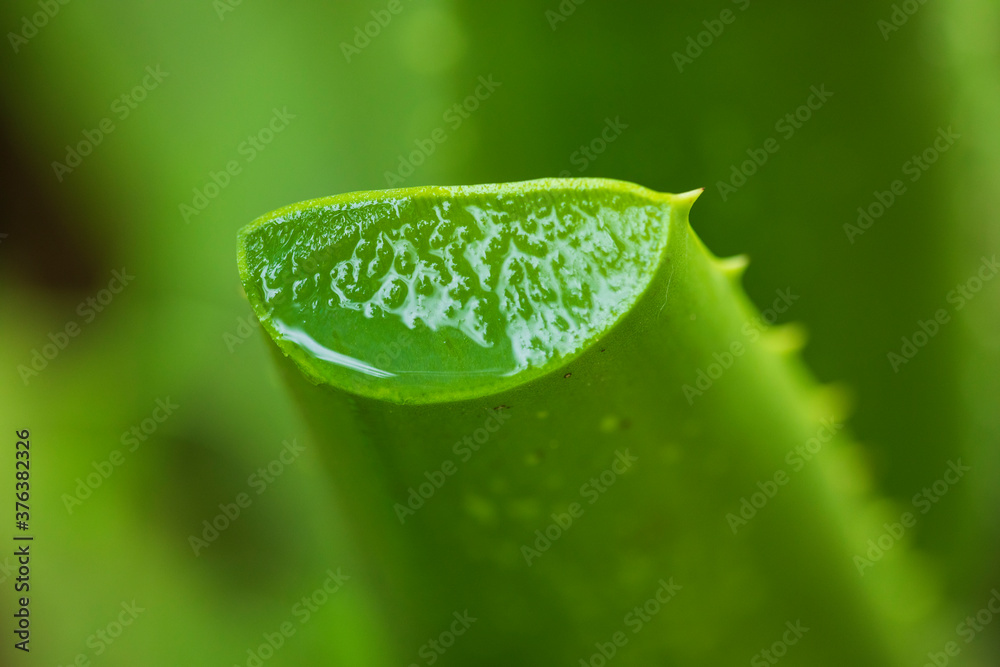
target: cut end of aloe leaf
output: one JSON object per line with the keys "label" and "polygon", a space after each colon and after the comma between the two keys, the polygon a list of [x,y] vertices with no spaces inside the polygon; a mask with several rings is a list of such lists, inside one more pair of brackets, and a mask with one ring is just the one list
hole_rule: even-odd
{"label": "cut end of aloe leaf", "polygon": [[700,191],[678,195],[661,194],[629,183],[603,179],[548,179],[518,183],[459,187],[426,187],[353,193],[303,202],[277,210],[251,223],[239,233],[239,268],[246,293],[265,330],[310,379],[361,395],[402,403],[427,403],[491,395],[558,369],[586,349],[619,321],[648,287],[664,255],[672,217],[689,208]]}

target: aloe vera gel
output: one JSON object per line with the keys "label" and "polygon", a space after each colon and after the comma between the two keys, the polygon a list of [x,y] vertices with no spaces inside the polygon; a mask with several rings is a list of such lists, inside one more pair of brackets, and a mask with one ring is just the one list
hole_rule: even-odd
{"label": "aloe vera gel", "polygon": [[[661,218],[663,196],[633,188],[608,189],[591,182],[570,182],[553,189],[541,180],[527,187],[514,185],[361,193],[311,202],[281,210],[254,223],[243,234],[243,263],[268,327],[303,370],[313,378],[398,402],[431,402],[447,396],[482,396],[522,382],[570,359],[626,313],[655,272],[666,241],[666,226],[653,222]],[[408,354],[378,358],[404,340]],[[581,200],[581,189],[592,195]]]}

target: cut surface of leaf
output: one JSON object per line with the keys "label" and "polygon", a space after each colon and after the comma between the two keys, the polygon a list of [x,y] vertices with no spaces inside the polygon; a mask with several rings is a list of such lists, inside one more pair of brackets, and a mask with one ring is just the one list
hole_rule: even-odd
{"label": "cut surface of leaf", "polygon": [[303,202],[271,212],[247,226],[239,235],[239,268],[247,296],[268,333],[310,379],[365,396],[401,403],[427,403],[489,395],[516,386],[565,365],[609,329],[629,310],[649,284],[664,256],[672,209],[679,200],[689,207],[692,196],[671,196],[619,181],[600,179],[547,179],[520,183],[457,187],[426,187],[354,193]]}

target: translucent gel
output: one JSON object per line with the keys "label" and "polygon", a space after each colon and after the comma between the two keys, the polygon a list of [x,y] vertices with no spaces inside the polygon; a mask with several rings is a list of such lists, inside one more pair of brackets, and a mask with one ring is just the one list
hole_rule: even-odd
{"label": "translucent gel", "polygon": [[476,189],[419,188],[365,201],[332,199],[283,211],[252,231],[245,240],[248,268],[277,337],[300,348],[318,364],[331,364],[363,384],[374,381],[406,384],[430,391],[462,378],[467,382],[485,382],[543,367],[574,354],[611,325],[631,306],[655,269],[666,238],[665,203],[628,190],[562,190],[480,186]]}

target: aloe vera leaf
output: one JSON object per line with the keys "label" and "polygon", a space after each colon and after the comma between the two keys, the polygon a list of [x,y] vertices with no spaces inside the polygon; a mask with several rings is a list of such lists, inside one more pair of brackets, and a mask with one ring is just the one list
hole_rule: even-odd
{"label": "aloe vera leaf", "polygon": [[[240,234],[239,265],[248,299],[281,354],[286,377],[325,449],[329,466],[398,642],[398,658],[412,661],[464,611],[479,620],[444,653],[443,665],[579,664],[621,632],[627,642],[616,650],[616,665],[714,664],[749,661],[797,622],[810,629],[794,647],[796,665],[905,665],[917,660],[942,636],[933,618],[936,599],[900,544],[860,575],[855,559],[889,516],[857,488],[857,463],[840,435],[798,471],[785,456],[841,419],[839,402],[813,383],[795,355],[798,340],[785,329],[759,330],[737,279],[746,262],[716,259],[703,247],[686,219],[698,192],[668,196],[614,180],[553,180],[471,188],[420,188],[334,197],[284,208],[251,224]],[[404,318],[398,301],[356,316],[358,304],[379,290],[365,282],[346,309],[327,294],[343,287],[343,261],[356,259],[360,242],[407,227],[435,229],[439,235],[399,245],[394,261],[366,256],[374,283],[392,281],[398,260],[414,247],[431,266],[449,243],[466,250],[492,234],[514,234],[512,227],[589,240],[602,230],[613,237],[600,258],[592,245],[576,243],[575,269],[535,276],[521,286],[538,295],[531,312],[499,306],[484,313],[496,329],[456,355],[448,353],[471,335],[452,325]],[[620,286],[623,309],[580,298],[570,345],[551,345],[520,367],[516,340],[495,332],[512,330],[511,319],[565,313],[566,292],[581,276],[597,274]],[[483,262],[493,269],[477,293],[510,284],[500,266],[521,248],[514,240]],[[663,581],[683,587],[637,630],[636,611],[661,589]],[[740,513],[740,499],[770,490],[773,496],[743,526],[726,517]],[[476,234],[456,233],[474,211],[481,225]],[[429,484],[428,498],[407,505],[410,491]],[[707,369],[718,376],[707,389],[695,381]],[[540,326],[552,341],[562,326]],[[515,351],[504,357],[491,347],[505,344]],[[551,258],[553,249],[542,244],[535,254]],[[476,452],[468,442],[489,433]],[[455,276],[442,270],[439,289]],[[771,486],[780,470],[789,478]]]}

